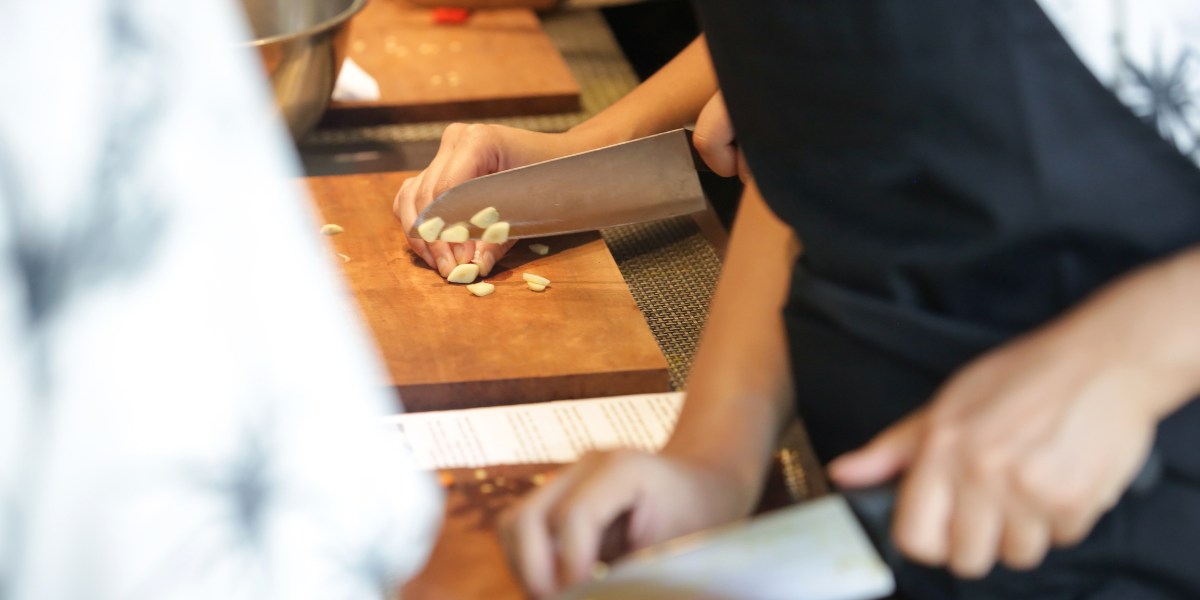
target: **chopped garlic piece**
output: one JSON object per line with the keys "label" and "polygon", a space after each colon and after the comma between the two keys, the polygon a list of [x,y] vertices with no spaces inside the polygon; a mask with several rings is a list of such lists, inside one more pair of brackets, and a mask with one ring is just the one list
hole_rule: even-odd
{"label": "chopped garlic piece", "polygon": [[532,282],[527,282],[527,285],[530,290],[536,292],[540,292],[545,290],[547,286],[539,284]]}
{"label": "chopped garlic piece", "polygon": [[321,234],[329,236],[336,235],[344,232],[344,228],[339,225],[330,223],[322,226],[320,230]]}
{"label": "chopped garlic piece", "polygon": [[422,223],[417,229],[420,236],[425,242],[433,242],[437,240],[445,224],[443,219],[439,217],[435,217]]}
{"label": "chopped garlic piece", "polygon": [[447,279],[448,282],[453,283],[468,284],[474,282],[479,273],[479,265],[472,263],[457,265],[451,272]]}
{"label": "chopped garlic piece", "polygon": [[344,263],[348,263],[351,260],[349,256],[344,254],[338,253],[338,255],[342,260]]}
{"label": "chopped garlic piece", "polygon": [[459,243],[466,242],[470,237],[468,228],[462,224],[455,224],[442,230],[439,238],[443,241],[453,243]]}
{"label": "chopped garlic piece", "polygon": [[477,212],[474,216],[469,219],[470,223],[480,228],[486,228],[500,220],[500,216],[498,210],[493,207],[488,207]]}
{"label": "chopped garlic piece", "polygon": [[543,277],[534,274],[528,273],[523,273],[522,276],[526,282],[533,283],[544,286],[548,286],[551,282],[547,279]]}
{"label": "chopped garlic piece", "polygon": [[510,224],[505,221],[499,221],[487,227],[481,237],[482,242],[501,244],[507,241],[510,228]]}
{"label": "chopped garlic piece", "polygon": [[536,254],[541,256],[545,256],[549,253],[550,249],[547,245],[539,243],[533,243],[528,246],[529,250]]}
{"label": "chopped garlic piece", "polygon": [[494,292],[495,288],[493,284],[486,282],[480,282],[465,286],[469,291],[476,296],[481,297],[487,296]]}

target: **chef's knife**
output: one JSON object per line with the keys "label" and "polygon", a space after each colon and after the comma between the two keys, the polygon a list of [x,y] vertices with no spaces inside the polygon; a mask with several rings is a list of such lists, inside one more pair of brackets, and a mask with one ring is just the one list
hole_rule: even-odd
{"label": "chef's knife", "polygon": [[[895,489],[891,485],[833,494],[712,530],[700,532],[635,552],[617,561],[597,580],[566,590],[559,600],[870,600],[892,595],[895,585],[892,571],[904,562],[890,539],[891,519],[895,501]],[[1163,475],[1163,463],[1156,452],[1150,455],[1126,493],[1143,495],[1155,487]]]}
{"label": "chef's knife", "polygon": [[[664,133],[468,180],[442,193],[421,212],[408,234],[418,238],[417,226],[437,216],[446,224],[465,223],[480,210],[490,206],[497,208],[501,220],[510,223],[509,238],[534,237],[591,230],[676,216],[704,210],[705,203],[696,171],[701,162],[694,156],[688,130],[680,129]],[[468,225],[471,239],[479,239],[483,229]]]}
{"label": "chef's knife", "polygon": [[885,597],[895,589],[892,572],[873,547],[844,496],[833,494],[717,529],[686,536],[633,553],[613,563],[606,575],[594,581],[566,590],[559,600],[861,600]]}

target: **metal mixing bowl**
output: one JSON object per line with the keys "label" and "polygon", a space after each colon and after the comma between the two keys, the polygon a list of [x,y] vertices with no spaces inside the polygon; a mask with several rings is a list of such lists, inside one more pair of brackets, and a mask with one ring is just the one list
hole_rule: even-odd
{"label": "metal mixing bowl", "polygon": [[287,123],[293,138],[298,140],[315,126],[328,106],[335,82],[345,56],[349,20],[365,6],[367,0],[241,0],[255,39],[249,44],[258,48],[270,79],[277,105]]}

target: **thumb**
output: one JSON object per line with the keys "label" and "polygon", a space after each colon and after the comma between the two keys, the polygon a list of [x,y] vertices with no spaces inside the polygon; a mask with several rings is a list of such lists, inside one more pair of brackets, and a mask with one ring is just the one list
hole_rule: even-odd
{"label": "thumb", "polygon": [[926,420],[926,411],[922,410],[906,418],[882,432],[865,446],[841,456],[831,462],[828,468],[830,477],[837,486],[845,488],[858,488],[879,485],[896,478],[911,463],[917,452]]}
{"label": "thumb", "polygon": [[717,92],[706,104],[697,118],[693,138],[693,142],[697,151],[712,171],[723,177],[730,177],[737,174],[737,150],[735,144],[735,133],[721,93]]}

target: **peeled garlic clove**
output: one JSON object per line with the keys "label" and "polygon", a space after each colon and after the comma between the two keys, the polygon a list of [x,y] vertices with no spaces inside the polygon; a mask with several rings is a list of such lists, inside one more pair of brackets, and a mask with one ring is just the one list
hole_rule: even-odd
{"label": "peeled garlic clove", "polygon": [[472,263],[457,265],[451,272],[447,279],[448,282],[453,283],[468,284],[473,282],[477,277],[479,273],[479,265]]}
{"label": "peeled garlic clove", "polygon": [[330,223],[331,224],[326,224],[321,227],[320,232],[321,234],[329,236],[336,235],[344,232],[344,228],[339,225]]}
{"label": "peeled garlic clove", "polygon": [[466,289],[476,296],[481,297],[487,296],[494,292],[495,288],[493,284],[486,282],[481,282],[472,284],[466,286]]}
{"label": "peeled garlic clove", "polygon": [[469,230],[465,225],[460,224],[456,224],[445,228],[441,231],[440,238],[443,242],[458,243],[466,242],[470,237]]}
{"label": "peeled garlic clove", "polygon": [[499,221],[487,227],[481,236],[482,242],[501,244],[507,241],[510,228],[510,224],[505,221]]}
{"label": "peeled garlic clove", "polygon": [[527,285],[530,290],[536,292],[540,292],[545,290],[547,286],[545,285],[539,284],[532,282],[527,282]]}
{"label": "peeled garlic clove", "polygon": [[417,228],[419,236],[425,241],[431,243],[437,240],[445,224],[443,219],[439,217],[438,216],[424,222]]}
{"label": "peeled garlic clove", "polygon": [[499,221],[500,216],[498,210],[493,207],[488,207],[477,212],[474,216],[469,219],[470,223],[480,228],[486,228]]}
{"label": "peeled garlic clove", "polygon": [[523,273],[522,276],[525,281],[529,283],[532,283],[543,286],[548,286],[551,282],[547,279],[543,277],[533,274],[529,273]]}
{"label": "peeled garlic clove", "polygon": [[528,246],[529,250],[534,253],[541,256],[545,256],[549,253],[550,249],[547,245],[539,243],[533,243]]}

